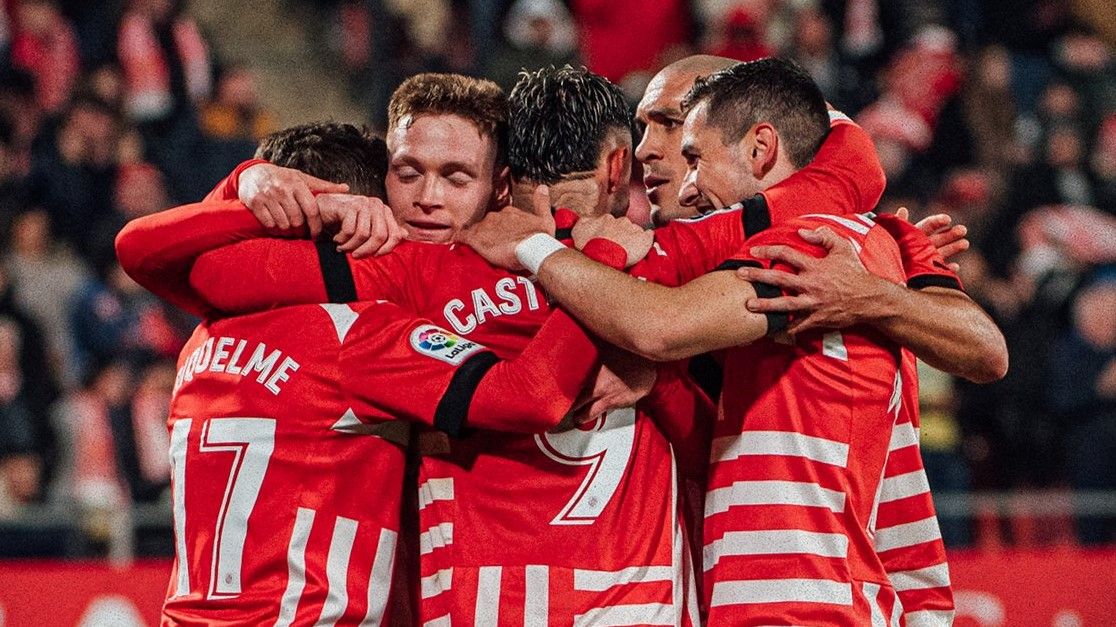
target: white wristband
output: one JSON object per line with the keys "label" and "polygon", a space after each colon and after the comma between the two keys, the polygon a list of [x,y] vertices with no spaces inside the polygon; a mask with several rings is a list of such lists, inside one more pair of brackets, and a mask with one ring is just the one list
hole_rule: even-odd
{"label": "white wristband", "polygon": [[539,268],[545,259],[554,253],[567,247],[549,234],[537,233],[518,243],[515,250],[518,261],[533,274],[537,274]]}

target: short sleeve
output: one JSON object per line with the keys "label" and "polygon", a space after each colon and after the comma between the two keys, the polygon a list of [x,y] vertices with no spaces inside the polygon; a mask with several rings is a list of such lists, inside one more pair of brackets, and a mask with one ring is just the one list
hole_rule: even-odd
{"label": "short sleeve", "polygon": [[913,224],[892,214],[879,214],[874,220],[893,237],[898,245],[907,286],[912,289],[922,289],[928,287],[941,287],[963,291],[963,286],[959,277],[948,265],[940,253],[927,236]]}
{"label": "short sleeve", "polygon": [[[730,257],[716,267],[714,271],[734,270],[744,267],[750,267],[795,272],[793,267],[785,264],[755,257],[751,252],[754,247],[778,245],[786,246],[814,257],[824,257],[825,251],[822,247],[809,243],[799,235],[798,230],[802,228],[815,228],[821,225],[814,221],[799,218],[768,229],[749,239]],[[785,313],[773,313],[766,313],[769,334],[777,333],[786,329],[790,323],[790,316]],[[752,283],[758,298],[776,298],[786,295],[779,287],[765,283]]]}

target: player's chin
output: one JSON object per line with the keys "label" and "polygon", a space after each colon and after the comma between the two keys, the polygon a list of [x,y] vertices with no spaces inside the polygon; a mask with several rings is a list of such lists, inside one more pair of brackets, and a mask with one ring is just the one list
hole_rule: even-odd
{"label": "player's chin", "polygon": [[409,240],[433,243],[448,243],[454,240],[455,230],[447,226],[433,226],[417,225],[409,223],[405,227],[407,231]]}

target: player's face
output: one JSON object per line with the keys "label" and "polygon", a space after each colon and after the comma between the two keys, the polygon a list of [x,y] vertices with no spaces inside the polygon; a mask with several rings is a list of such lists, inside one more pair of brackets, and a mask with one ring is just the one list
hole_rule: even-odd
{"label": "player's face", "polygon": [[702,102],[692,109],[687,116],[683,126],[681,151],[688,168],[679,193],[680,197],[685,198],[700,195],[705,202],[716,208],[726,207],[763,190],[761,184],[751,173],[751,165],[745,157],[750,151],[751,130],[740,142],[724,144],[721,130],[707,122],[708,102]]}
{"label": "player's face", "polygon": [[642,138],[634,154],[643,166],[644,183],[658,222],[663,223],[679,218],[693,216],[712,208],[705,203],[704,198],[696,194],[680,199],[679,194],[687,169],[687,164],[681,153],[682,129],[685,118],[681,110],[681,102],[698,75],[692,72],[665,70],[657,75],[651,82],[637,108],[636,117],[646,126]]}
{"label": "player's face", "polygon": [[492,138],[481,133],[471,121],[456,115],[421,115],[411,119],[404,119],[387,137],[390,161],[386,181],[388,199],[398,222],[408,230],[410,239],[441,243],[452,241],[462,228],[480,219],[492,205],[497,175],[495,171],[496,147]]}

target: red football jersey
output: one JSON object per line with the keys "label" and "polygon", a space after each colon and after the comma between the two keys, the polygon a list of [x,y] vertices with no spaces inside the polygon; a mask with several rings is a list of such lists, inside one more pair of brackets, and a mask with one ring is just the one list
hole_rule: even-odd
{"label": "red football jersey", "polygon": [[[485,431],[455,441],[433,433],[422,436],[420,479],[421,612],[424,621],[554,624],[674,625],[697,618],[683,616],[697,607],[685,601],[693,589],[688,583],[686,534],[682,525],[674,460],[669,443],[656,423],[644,413],[625,409],[576,428],[529,437]],[[371,293],[383,294],[506,356],[519,353],[552,308],[530,279],[493,267],[468,247],[405,242],[394,254],[371,263],[352,263],[353,278],[362,298]]]}
{"label": "red football jersey", "polygon": [[[591,372],[596,359],[592,344],[565,315],[554,316],[539,333],[542,341],[523,352],[528,359],[502,363],[486,348],[385,303],[299,306],[201,324],[181,354],[170,415],[172,482],[177,557],[164,610],[165,624],[288,624],[382,623],[389,600],[402,499],[406,422],[415,421],[456,432],[470,426],[507,426],[512,418],[502,413],[523,414],[523,430],[549,429],[567,411]],[[529,407],[502,399],[539,390],[548,398]],[[590,358],[573,362],[549,353],[560,347]]]}
{"label": "red football jersey", "polygon": [[[808,333],[789,343],[769,338],[726,352],[721,411],[715,426],[705,510],[703,562],[710,623],[744,625],[801,624],[882,624],[895,608],[895,594],[873,545],[873,527],[891,434],[900,408],[899,348],[868,327],[853,327],[839,331]],[[797,230],[825,225],[853,241],[868,271],[898,283],[904,280],[897,245],[887,233],[864,217],[814,216],[772,228],[749,240],[748,246],[783,244],[819,257],[823,252],[798,237]],[[743,252],[721,267],[729,269],[748,264],[768,265]]]}

